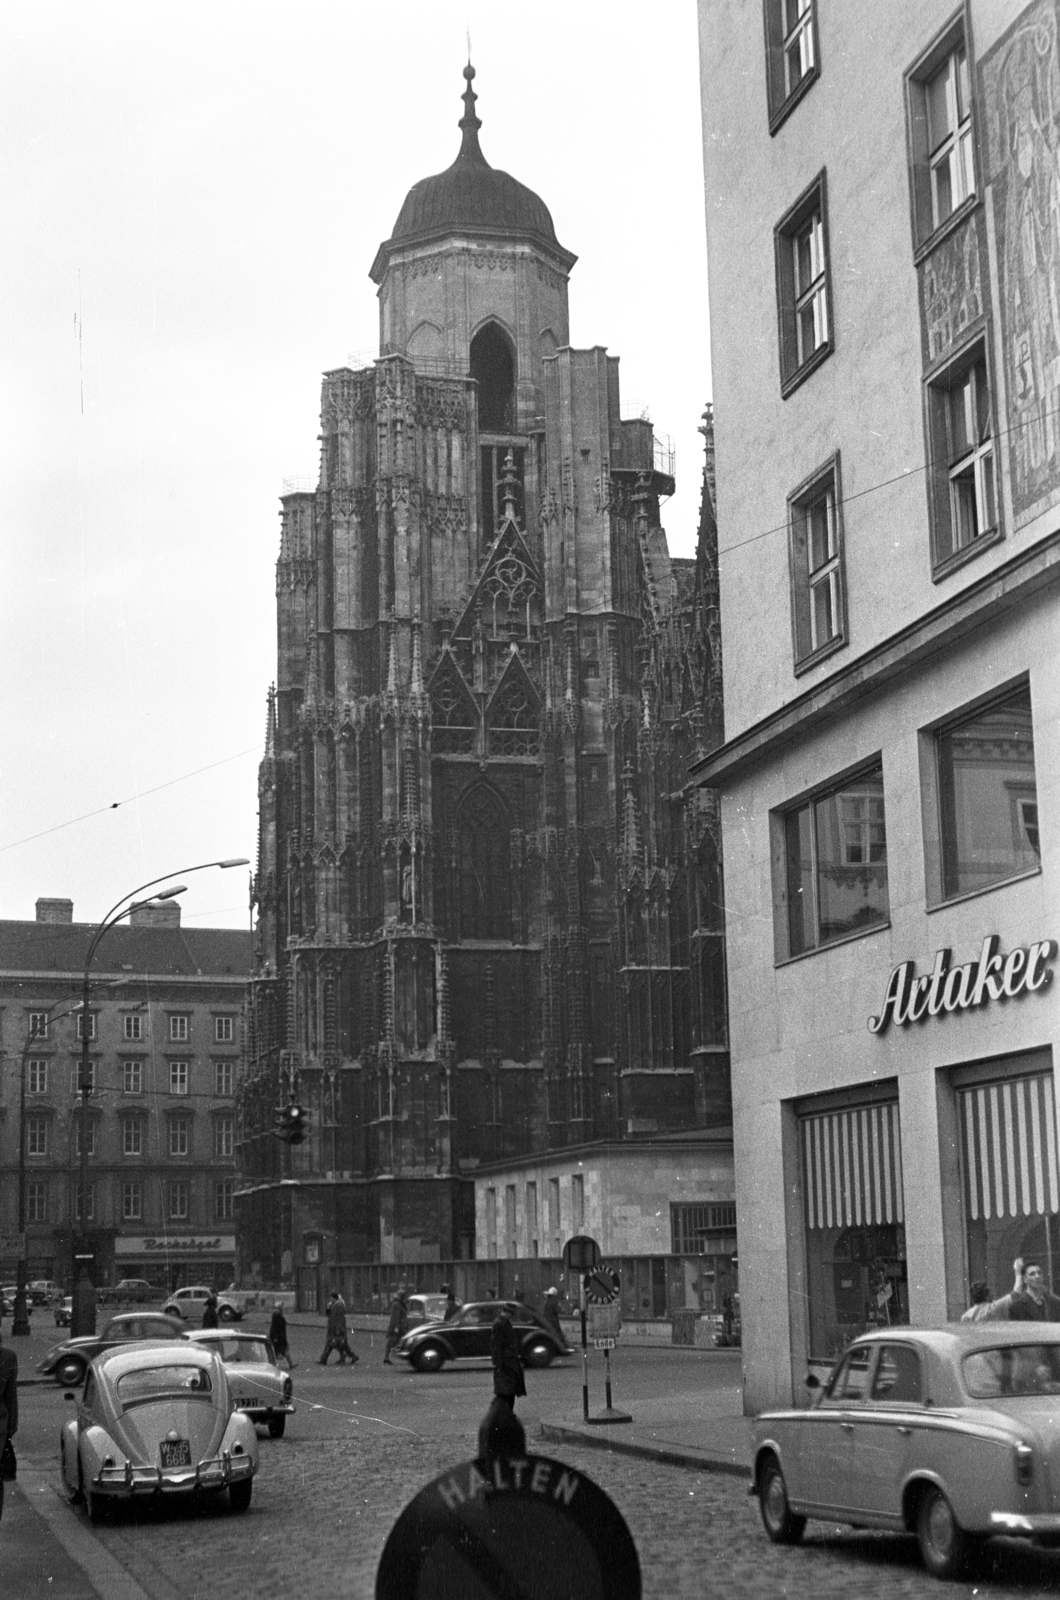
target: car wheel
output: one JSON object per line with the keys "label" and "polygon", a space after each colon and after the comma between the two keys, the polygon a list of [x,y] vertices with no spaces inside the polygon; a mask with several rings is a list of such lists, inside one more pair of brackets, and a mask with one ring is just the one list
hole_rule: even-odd
{"label": "car wheel", "polygon": [[435,1343],[427,1343],[417,1348],[412,1358],[412,1363],[419,1372],[435,1372],[441,1369],[446,1359],[446,1354],[442,1347]]}
{"label": "car wheel", "polygon": [[82,1358],[75,1356],[67,1356],[60,1361],[55,1370],[55,1376],[58,1383],[65,1387],[74,1387],[83,1381],[86,1370],[86,1363]]}
{"label": "car wheel", "polygon": [[226,1305],[219,1308],[218,1315],[220,1321],[228,1323],[236,1320],[236,1312],[229,1306]]}
{"label": "car wheel", "polygon": [[775,1456],[769,1454],[758,1468],[758,1496],[762,1521],[768,1536],[776,1544],[794,1544],[801,1540],[806,1524],[806,1517],[791,1512],[783,1473]]}
{"label": "car wheel", "polygon": [[929,1485],[921,1496],[917,1516],[917,1537],[924,1565],[934,1577],[947,1578],[955,1576],[963,1566],[967,1551],[967,1539],[957,1520],[945,1494],[934,1485]]}
{"label": "car wheel", "polygon": [[525,1365],[534,1368],[542,1368],[550,1365],[556,1354],[554,1346],[546,1339],[535,1339],[528,1342],[523,1351],[523,1358]]}
{"label": "car wheel", "polygon": [[273,1438],[280,1438],[284,1436],[287,1419],[285,1413],[281,1415],[270,1417],[267,1423],[269,1435]]}
{"label": "car wheel", "polygon": [[253,1481],[250,1477],[239,1482],[230,1485],[228,1491],[231,1510],[236,1513],[246,1512],[251,1504]]}

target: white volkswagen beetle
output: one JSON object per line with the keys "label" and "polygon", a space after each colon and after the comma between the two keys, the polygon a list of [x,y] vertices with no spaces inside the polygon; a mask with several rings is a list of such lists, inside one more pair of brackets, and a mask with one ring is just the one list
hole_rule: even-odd
{"label": "white volkswagen beetle", "polygon": [[112,1503],[137,1497],[227,1491],[233,1512],[249,1508],[259,1446],[252,1421],[233,1407],[224,1367],[212,1350],[191,1343],[145,1342],[101,1354],[90,1365],[74,1416],[64,1423],[60,1435],[61,1479],[71,1499],[82,1497],[90,1520],[97,1521]]}

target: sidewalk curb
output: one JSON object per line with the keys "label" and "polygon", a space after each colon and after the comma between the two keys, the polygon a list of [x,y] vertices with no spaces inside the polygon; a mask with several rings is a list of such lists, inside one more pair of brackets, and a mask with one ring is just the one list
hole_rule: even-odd
{"label": "sidewalk curb", "polygon": [[537,1428],[540,1437],[553,1442],[561,1442],[633,1456],[683,1468],[737,1477],[750,1480],[750,1467],[705,1451],[668,1446],[656,1446],[633,1442],[622,1438],[620,1432],[603,1429],[590,1431],[542,1420]]}
{"label": "sidewalk curb", "polygon": [[95,1596],[102,1600],[150,1600],[149,1596],[125,1565],[108,1549],[90,1534],[55,1487],[50,1474],[20,1463],[19,1487],[26,1503],[82,1574],[86,1583],[85,1596]]}

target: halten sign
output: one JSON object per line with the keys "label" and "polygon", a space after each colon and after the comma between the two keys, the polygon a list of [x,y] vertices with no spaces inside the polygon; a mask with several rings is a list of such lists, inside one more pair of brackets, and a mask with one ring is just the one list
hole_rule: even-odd
{"label": "halten sign", "polygon": [[1000,936],[993,934],[984,939],[979,959],[959,966],[951,965],[951,949],[937,950],[931,971],[918,977],[913,960],[900,963],[890,974],[881,1014],[868,1017],[868,1029],[881,1036],[892,1021],[903,1027],[951,1012],[974,1009],[991,1003],[1046,990],[1052,982],[1051,964],[1057,954],[1057,943],[1049,938],[1005,953],[999,951]]}

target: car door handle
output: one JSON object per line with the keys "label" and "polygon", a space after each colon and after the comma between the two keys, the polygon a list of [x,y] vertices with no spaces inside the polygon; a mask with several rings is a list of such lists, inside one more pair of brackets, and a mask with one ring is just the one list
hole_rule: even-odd
{"label": "car door handle", "polygon": [[900,1436],[911,1437],[913,1431],[910,1426],[902,1425],[896,1425],[896,1430]]}

